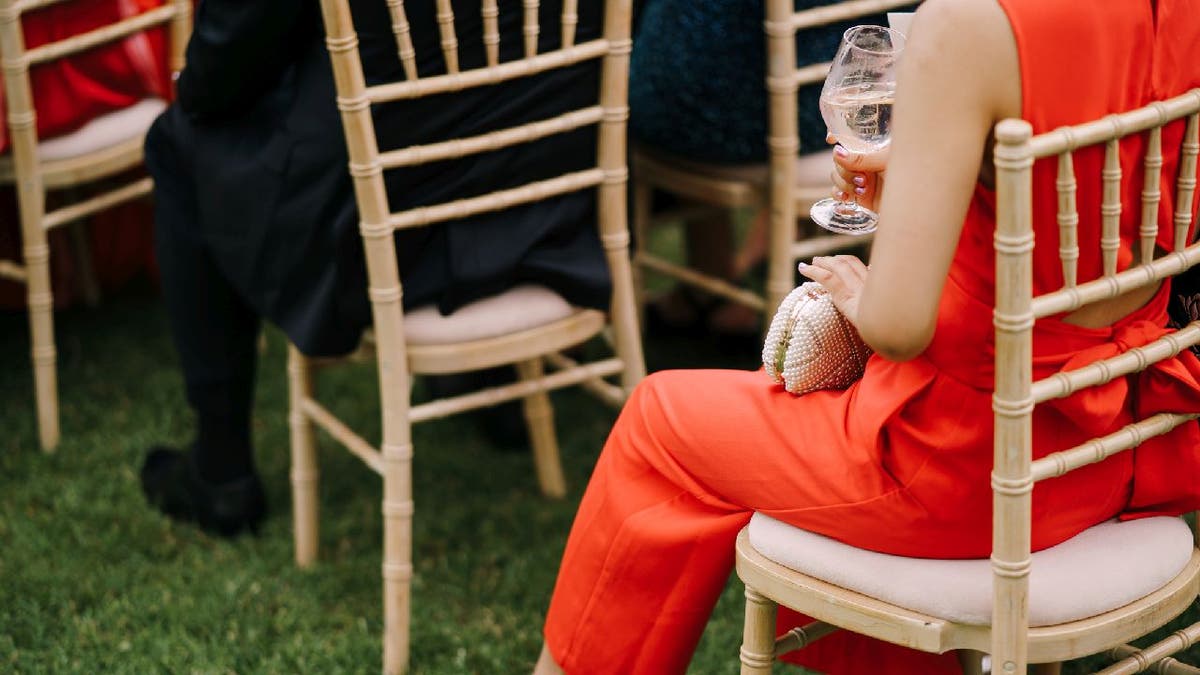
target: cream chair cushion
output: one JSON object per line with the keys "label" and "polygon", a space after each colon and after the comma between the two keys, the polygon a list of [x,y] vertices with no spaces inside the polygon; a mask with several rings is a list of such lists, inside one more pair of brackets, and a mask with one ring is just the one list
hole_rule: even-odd
{"label": "cream chair cushion", "polygon": [[500,294],[479,300],[464,306],[449,316],[443,316],[434,305],[427,305],[405,313],[405,335],[409,345],[428,345],[453,344],[514,333],[548,324],[566,318],[579,311],[555,292],[539,285],[520,285]]}
{"label": "cream chair cushion", "polygon": [[93,119],[75,132],[42,140],[38,146],[39,159],[43,161],[61,160],[84,155],[144,135],[153,121],[167,106],[165,101],[155,98],[141,100],[133,105]]}
{"label": "cream chair cushion", "polygon": [[[1190,529],[1181,518],[1157,517],[1121,522],[1103,522],[1056,546],[1033,554],[1030,582],[1030,626],[1048,626],[1086,618],[1123,606],[1164,586],[1184,569],[1192,554],[1193,540]],[[902,557],[856,548],[824,536],[798,529],[757,512],[749,524],[749,541],[765,558],[807,575],[904,608],[957,623],[980,625],[990,624],[992,605],[992,575],[989,559],[937,560]]]}

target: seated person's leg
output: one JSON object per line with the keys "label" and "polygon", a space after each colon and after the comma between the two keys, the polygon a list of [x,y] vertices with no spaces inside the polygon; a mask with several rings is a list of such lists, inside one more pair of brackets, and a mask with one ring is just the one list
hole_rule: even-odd
{"label": "seated person's leg", "polygon": [[173,158],[160,147],[158,153],[149,153],[151,169],[156,179],[156,247],[169,323],[183,372],[188,402],[196,414],[197,432],[194,442],[186,452],[162,448],[152,448],[142,469],[142,487],[150,502],[172,518],[197,521],[204,528],[227,536],[258,525],[266,512],[262,489],[254,469],[250,425],[255,378],[259,319],[229,286],[206,250],[195,222],[194,194],[178,163],[163,172],[164,161]]}

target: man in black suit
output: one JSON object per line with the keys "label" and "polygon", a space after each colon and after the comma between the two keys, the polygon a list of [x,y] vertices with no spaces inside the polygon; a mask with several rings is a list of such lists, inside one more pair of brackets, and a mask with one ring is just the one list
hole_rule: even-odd
{"label": "man in black suit", "polygon": [[[253,466],[250,423],[259,322],[262,317],[280,326],[300,349],[310,355],[336,355],[353,350],[370,318],[361,241],[331,72],[316,0],[200,0],[175,103],[154,123],[146,142],[146,163],[156,182],[156,243],[170,325],[180,358],[189,404],[196,413],[197,435],[188,452],[156,447],[142,468],[143,489],[151,503],[173,517],[195,520],[204,528],[226,535],[257,526],[265,511],[261,486]],[[526,280],[544,284],[576,305],[606,308],[610,294],[607,270],[595,228],[593,193],[585,191],[502,212],[396,234],[406,307],[436,303],[443,313]],[[599,64],[593,61],[573,68],[465,92],[380,106],[374,113],[381,147],[387,149],[475,134],[576,109],[595,96]],[[471,158],[388,172],[386,178],[392,210],[489,192],[583,167],[595,160],[595,130],[590,128]],[[404,79],[384,0],[352,0],[368,84]],[[434,2],[406,2],[421,77],[443,72]],[[462,69],[484,65],[479,0],[455,0]],[[502,62],[521,53],[521,2],[500,1]],[[602,25],[601,1],[584,2],[580,8],[579,41],[598,36]],[[542,6],[541,51],[558,45],[558,2]]]}

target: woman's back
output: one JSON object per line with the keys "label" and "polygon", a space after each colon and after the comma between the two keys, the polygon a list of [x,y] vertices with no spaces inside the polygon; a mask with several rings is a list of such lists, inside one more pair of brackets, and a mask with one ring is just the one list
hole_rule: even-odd
{"label": "woman's back", "polygon": [[[1068,0],[999,0],[1011,24],[1021,67],[1021,116],[1032,124],[1035,134],[1134,109],[1200,86],[1200,71],[1184,58],[1191,45],[1200,44],[1200,2],[1185,0],[1119,0],[1101,5],[1084,5]],[[1184,510],[1195,501],[1194,491],[1159,483],[1165,466],[1200,468],[1196,430],[1190,425],[1079,473],[1059,480],[1035,492],[1035,511],[1047,515],[1038,546],[1054,542],[1097,520],[1120,513],[1169,513]],[[948,377],[985,393],[992,387],[994,345],[993,341],[995,193],[982,183],[975,190],[941,300],[933,340],[923,357]],[[1190,354],[1154,367],[1145,375],[1124,379],[1037,407],[1034,416],[1034,456],[1062,450],[1156,412],[1193,408],[1200,399],[1199,368]],[[1142,345],[1162,335],[1166,319],[1166,291],[1149,288],[1070,315],[1039,320],[1034,331],[1034,378],[1040,378]],[[1063,269],[1059,257],[1057,160],[1049,157],[1034,164],[1032,206],[1035,241],[1033,273],[1035,295],[1063,287]],[[1073,152],[1077,196],[1080,283],[1099,277],[1102,271],[1100,240],[1104,146],[1094,146]],[[1145,133],[1120,141],[1121,193],[1119,271],[1133,264],[1141,216]],[[1183,120],[1163,129],[1158,246],[1172,249],[1174,198],[1183,128]],[[953,475],[954,463],[944,455],[930,463]],[[979,446],[990,444],[990,414],[977,440]]]}
{"label": "woman's back", "polygon": [[[1200,42],[1200,3],[1195,0],[1117,0],[1089,6],[1065,0],[999,0],[1012,25],[1021,62],[1022,118],[1031,123],[1035,134],[1129,110],[1200,87],[1200,69],[1190,67],[1195,57],[1187,52]],[[1033,219],[1037,235],[1034,256],[1034,292],[1047,293],[1063,285],[1057,242],[1057,162],[1051,157],[1035,163],[1033,186]],[[1100,238],[1103,146],[1091,146],[1074,153],[1080,250],[1077,281],[1083,283],[1101,274]],[[1145,134],[1136,134],[1121,141],[1121,244],[1118,255],[1118,271],[1133,264],[1141,212]],[[970,217],[982,223],[965,229],[957,258],[972,263],[955,269],[956,276],[978,276],[979,290],[991,295],[993,196],[989,189],[978,189]],[[1171,250],[1175,187],[1184,125],[1182,120],[1167,126],[1163,131],[1158,246]]]}
{"label": "woman's back", "polygon": [[[1157,30],[1150,0],[1123,0],[1098,6],[1059,0],[980,0],[972,2],[931,1],[919,10],[898,82],[893,145],[869,275],[852,314],[865,340],[879,351],[843,403],[847,429],[844,452],[871,450],[887,474],[927,510],[927,520],[902,536],[876,532],[850,543],[911,555],[976,556],[987,553],[990,496],[986,489],[992,454],[993,339],[995,194],[977,177],[992,143],[989,132],[999,118],[1025,116],[1039,132],[1132,109],[1192,87],[1196,72],[1179,58],[1200,33],[1200,14],[1185,11],[1193,2],[1160,2]],[[1195,508],[1200,489],[1163,485],[1164,466],[1189,467],[1200,475],[1200,434],[1190,424],[1139,448],[1038,488],[1034,495],[1034,548],[1049,546],[1113,515],[1177,512]],[[1200,402],[1200,363],[1187,354],[1153,367],[1146,375],[1126,378],[1039,406],[1034,413],[1034,456],[1066,449],[1161,411],[1194,409]],[[1053,317],[1037,322],[1034,334],[1034,377],[1040,378],[1148,343],[1163,334],[1166,321],[1165,290],[1108,326],[1087,328]],[[1056,162],[1050,159],[1035,166],[1033,217],[1035,232],[1034,291],[1042,294],[1063,286],[1058,251]],[[1102,148],[1075,152],[1080,224],[1080,282],[1099,275]],[[1142,139],[1121,143],[1124,180],[1119,270],[1131,265],[1140,211]],[[1164,135],[1164,194],[1173,191],[1181,129],[1176,123]],[[1160,211],[1160,242],[1170,244],[1171,203],[1165,200]],[[801,525],[838,536],[846,530],[844,521]]]}

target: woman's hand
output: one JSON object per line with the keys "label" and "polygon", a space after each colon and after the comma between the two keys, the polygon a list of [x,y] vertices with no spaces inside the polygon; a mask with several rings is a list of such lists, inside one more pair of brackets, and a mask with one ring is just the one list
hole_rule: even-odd
{"label": "woman's hand", "polygon": [[[873,211],[877,211],[877,203],[883,187],[884,175],[888,159],[890,145],[879,150],[868,153],[855,152],[839,144],[834,147],[834,158],[835,166],[831,179],[834,185],[833,194],[835,198],[844,201],[856,198],[859,204]],[[826,139],[829,144],[837,144],[836,135],[828,134]]]}
{"label": "woman's hand", "polygon": [[827,289],[836,308],[854,325],[858,325],[857,319],[859,302],[866,280],[868,268],[859,258],[847,254],[828,257],[815,257],[811,264],[799,263],[798,270],[803,276],[818,282]]}

